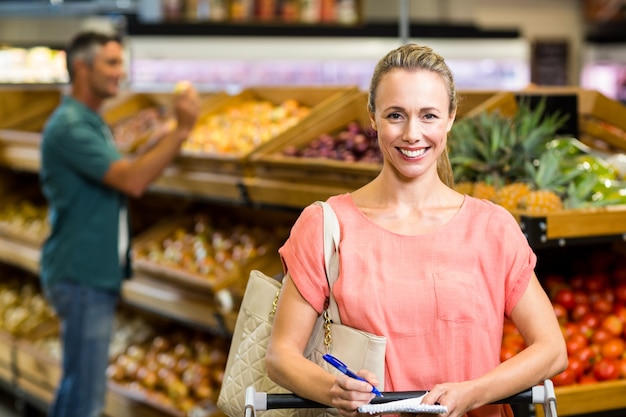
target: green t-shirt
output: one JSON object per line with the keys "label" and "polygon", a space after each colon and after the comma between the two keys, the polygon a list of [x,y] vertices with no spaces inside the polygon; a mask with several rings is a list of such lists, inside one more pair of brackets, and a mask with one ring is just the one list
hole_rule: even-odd
{"label": "green t-shirt", "polygon": [[127,249],[125,259],[120,260],[118,244],[120,211],[126,209],[126,198],[122,193],[103,184],[102,179],[112,162],[122,157],[114,145],[110,129],[98,114],[70,96],[66,96],[59,107],[54,111],[44,129],[41,150],[41,163],[40,176],[43,192],[48,201],[51,233],[42,250],[40,275],[43,285],[64,281],[88,285],[99,289],[119,291],[123,279],[129,276],[130,267]]}

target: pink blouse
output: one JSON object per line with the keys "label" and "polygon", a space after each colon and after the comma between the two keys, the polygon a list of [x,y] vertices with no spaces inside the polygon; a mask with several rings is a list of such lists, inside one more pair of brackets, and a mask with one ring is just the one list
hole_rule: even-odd
{"label": "pink blouse", "polygon": [[[436,231],[412,236],[393,233],[371,222],[355,205],[349,193],[328,199],[338,217],[341,231],[340,250],[340,272],[334,291],[343,323],[387,338],[385,391],[428,390],[436,383],[462,381],[479,377],[499,364],[504,315],[509,315],[525,291],[536,263],[536,258],[518,224],[508,211],[490,202],[466,196],[462,207],[450,221]],[[318,312],[322,311],[329,289],[324,275],[322,209],[315,204],[305,208],[293,227],[289,239],[279,251],[284,265],[302,295]],[[478,415],[501,415],[502,406],[489,406],[495,413],[471,413]]]}

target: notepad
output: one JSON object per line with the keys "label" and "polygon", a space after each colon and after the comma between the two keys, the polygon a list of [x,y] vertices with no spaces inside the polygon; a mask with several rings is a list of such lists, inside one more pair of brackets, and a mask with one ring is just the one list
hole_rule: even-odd
{"label": "notepad", "polygon": [[359,412],[372,415],[377,414],[408,413],[419,413],[438,414],[447,413],[447,407],[442,405],[430,405],[421,403],[423,396],[411,398],[383,403],[362,405],[358,409]]}

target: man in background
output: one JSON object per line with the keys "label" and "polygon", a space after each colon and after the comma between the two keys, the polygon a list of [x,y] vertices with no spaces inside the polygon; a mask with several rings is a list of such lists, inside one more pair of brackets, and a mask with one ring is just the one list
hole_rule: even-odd
{"label": "man in background", "polygon": [[111,131],[99,113],[103,101],[118,94],[120,81],[125,77],[122,39],[114,35],[92,32],[81,32],[72,39],[66,51],[71,90],[48,120],[43,133],[40,176],[43,192],[48,201],[51,233],[43,247],[40,273],[43,290],[61,319],[62,377],[49,413],[50,417],[99,417],[104,407],[109,346],[122,280],[130,276],[130,261],[129,252],[130,230],[127,213],[127,196],[136,197],[141,195],[178,153],[181,145],[195,124],[199,110],[198,93],[190,85],[173,96],[172,108],[177,122],[175,127],[146,152],[133,159],[121,156],[115,146]]}

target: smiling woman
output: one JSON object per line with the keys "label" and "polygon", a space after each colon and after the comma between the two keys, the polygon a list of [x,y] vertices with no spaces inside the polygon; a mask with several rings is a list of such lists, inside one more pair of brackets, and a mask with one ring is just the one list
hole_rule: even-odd
{"label": "smiling woman", "polygon": [[[462,195],[451,188],[450,166],[446,150],[447,136],[455,119],[457,100],[453,77],[443,58],[424,45],[406,44],[391,51],[378,62],[371,81],[368,105],[371,126],[375,128],[384,162],[376,178],[355,191],[327,199],[337,215],[342,235],[338,250],[341,254],[340,273],[333,291],[343,324],[387,338],[384,385],[387,391],[429,390],[422,403],[447,405],[450,416],[497,417],[512,415],[509,406],[488,404],[524,390],[566,369],[567,349],[549,299],[534,274],[536,258],[518,224],[507,210],[490,202]],[[380,383],[375,374],[366,369],[357,372],[364,381],[330,374],[304,357],[303,352],[317,318],[329,296],[323,264],[322,213],[315,204],[305,208],[291,230],[290,237],[279,251],[287,273],[279,301],[267,355],[268,374],[276,383],[301,396],[337,408],[342,415],[351,417],[359,406],[372,400],[372,387]],[[507,316],[520,331],[516,347],[523,341],[529,345],[501,363],[502,327]]]}

